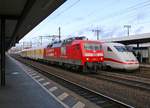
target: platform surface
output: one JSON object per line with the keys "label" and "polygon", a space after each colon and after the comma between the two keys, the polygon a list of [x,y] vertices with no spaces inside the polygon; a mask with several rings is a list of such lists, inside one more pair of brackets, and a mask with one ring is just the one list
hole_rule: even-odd
{"label": "platform surface", "polygon": [[0,108],[64,108],[63,105],[62,105],[50,95],[41,88],[40,85],[39,85],[25,73],[16,63],[7,56],[6,57],[6,86],[4,87],[0,87]]}
{"label": "platform surface", "polygon": [[141,68],[142,67],[150,68],[150,64],[140,64]]}

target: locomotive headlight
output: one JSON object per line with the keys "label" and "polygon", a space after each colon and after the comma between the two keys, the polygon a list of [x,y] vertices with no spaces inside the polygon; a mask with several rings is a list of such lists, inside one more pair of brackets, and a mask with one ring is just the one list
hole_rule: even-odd
{"label": "locomotive headlight", "polygon": [[100,57],[100,60],[103,61],[103,57]]}
{"label": "locomotive headlight", "polygon": [[86,58],[87,62],[89,59],[90,58]]}

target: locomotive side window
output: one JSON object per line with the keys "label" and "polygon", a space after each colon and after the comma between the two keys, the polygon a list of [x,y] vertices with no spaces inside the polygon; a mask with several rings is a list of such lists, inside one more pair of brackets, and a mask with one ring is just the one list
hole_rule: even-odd
{"label": "locomotive side window", "polygon": [[61,47],[61,55],[66,55],[66,47]]}
{"label": "locomotive side window", "polygon": [[98,46],[100,47],[100,50],[102,50],[102,45]]}
{"label": "locomotive side window", "polygon": [[109,47],[107,47],[107,51],[110,52],[112,52],[112,49]]}

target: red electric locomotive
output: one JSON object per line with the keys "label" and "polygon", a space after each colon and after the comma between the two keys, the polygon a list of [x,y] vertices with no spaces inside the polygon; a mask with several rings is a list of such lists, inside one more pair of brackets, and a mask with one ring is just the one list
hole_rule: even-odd
{"label": "red electric locomotive", "polygon": [[83,72],[89,72],[87,71],[93,72],[97,71],[103,61],[104,61],[103,56],[103,52],[101,47],[101,43],[98,41],[94,41],[88,40],[84,37],[72,37],[74,38],[69,38],[62,41],[55,42],[51,44],[48,45],[47,48],[44,49],[44,59],[51,62],[52,63],[58,64],[65,67],[77,69],[82,69]]}

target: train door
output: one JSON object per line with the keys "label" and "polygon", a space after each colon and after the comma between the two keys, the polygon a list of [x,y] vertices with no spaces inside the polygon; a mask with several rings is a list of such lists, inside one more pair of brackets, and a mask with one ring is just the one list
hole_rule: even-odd
{"label": "train door", "polygon": [[74,59],[80,59],[81,57],[81,51],[80,44],[75,44],[73,47],[73,49],[72,54]]}
{"label": "train door", "polygon": [[116,57],[115,58],[115,53],[111,47],[112,46],[106,45],[103,46],[104,54],[104,65],[110,68],[113,67],[115,67],[116,63],[114,62]]}

